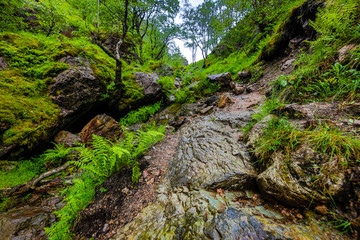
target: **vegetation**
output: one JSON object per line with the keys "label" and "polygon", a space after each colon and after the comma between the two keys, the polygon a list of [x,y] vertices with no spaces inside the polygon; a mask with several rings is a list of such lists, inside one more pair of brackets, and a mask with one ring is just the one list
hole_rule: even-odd
{"label": "vegetation", "polygon": [[124,117],[120,119],[119,124],[123,126],[128,126],[133,125],[140,122],[144,122],[148,120],[149,118],[159,110],[161,105],[161,101],[151,105],[142,107],[136,110],[130,112]]}
{"label": "vegetation", "polygon": [[[34,177],[50,169],[58,166],[62,164],[71,150],[60,145],[55,144],[54,149],[50,149],[46,151],[42,154],[29,160],[22,160],[18,162],[13,162],[9,165],[11,169],[7,171],[3,170],[0,171],[0,188],[7,188],[15,186],[26,182],[30,180]],[[10,166],[13,165],[13,167]]]}
{"label": "vegetation", "polygon": [[[359,65],[359,58],[356,57],[356,52],[355,50],[350,64],[347,58],[348,64],[339,63],[335,63],[335,56],[338,50],[346,44],[354,42],[360,38],[360,29],[358,25],[358,21],[360,13],[358,1],[341,1],[335,1],[327,2],[327,7],[323,10],[319,11],[316,21],[311,24],[319,35],[318,38],[310,43],[310,53],[304,52],[296,63],[298,67],[286,80],[279,88],[288,101],[304,101],[302,100],[312,101],[321,99],[328,100],[333,100],[346,99],[349,101],[355,100],[358,96],[359,73],[357,68]],[[344,13],[339,15],[339,12]]]}
{"label": "vegetation", "polygon": [[60,239],[58,240],[72,239],[73,234],[70,229],[75,219],[78,217],[80,210],[84,209],[91,201],[95,194],[95,188],[115,172],[119,171],[122,167],[132,167],[133,172],[132,179],[134,183],[137,183],[140,176],[140,171],[137,160],[153,144],[162,139],[165,129],[165,125],[158,128],[151,127],[146,131],[129,132],[125,131],[125,138],[119,143],[113,143],[99,136],[93,135],[92,148],[88,148],[84,145],[74,149],[79,153],[80,160],[72,162],[80,169],[80,175],[74,181],[72,186],[62,191],[65,196],[64,201],[67,205],[55,213],[60,220],[45,231],[51,239]]}
{"label": "vegetation", "polygon": [[[257,81],[264,72],[264,61],[275,55],[286,34],[286,27],[290,22],[290,16],[307,0],[272,0],[206,0],[194,8],[187,0],[180,15],[180,2],[176,0],[99,1],[77,0],[0,0],[0,75],[0,148],[8,148],[21,146],[23,150],[32,148],[40,140],[49,138],[50,131],[60,116],[60,108],[49,98],[49,88],[57,75],[71,67],[60,59],[70,56],[89,61],[91,69],[107,90],[101,99],[115,109],[130,109],[144,98],[143,90],[135,81],[135,72],[157,73],[161,76],[159,80],[165,97],[175,97],[175,109],[198,98],[211,95],[219,90],[220,86],[209,81],[206,75],[229,72],[235,80],[239,71],[251,71],[251,82]],[[285,104],[294,102],[303,103],[316,101],[353,103],[360,100],[360,4],[358,0],[313,1],[309,3],[323,3],[315,20],[309,23],[318,36],[307,42],[308,47],[304,48],[295,63],[296,67],[291,75],[279,77],[272,82],[272,93],[245,128],[246,133],[256,124]],[[92,201],[98,186],[113,174],[123,168],[133,168],[132,180],[135,185],[140,177],[138,158],[153,144],[162,139],[166,127],[152,125],[135,132],[124,131],[125,138],[116,144],[95,135],[91,144],[67,149],[60,145],[31,160],[21,160],[7,165],[13,165],[13,169],[0,171],[0,188],[12,187],[30,180],[40,174],[63,163],[69,154],[76,152],[79,159],[73,162],[77,174],[72,185],[63,191],[66,206],[57,212],[58,222],[45,231],[51,239],[72,239],[71,227],[81,211]],[[265,131],[255,144],[255,151],[261,163],[266,163],[275,152],[282,152],[286,157],[304,143],[321,153],[339,157],[343,166],[359,166],[360,141],[354,133],[336,128],[321,122],[311,128],[301,130],[289,120],[281,116],[269,119]],[[165,105],[162,101],[128,112],[119,122],[124,128],[148,120]],[[184,67],[186,61],[174,42],[175,38],[181,38],[192,51],[194,61],[196,52],[199,48],[204,59]],[[344,231],[352,231],[352,223],[346,219],[335,216],[334,225]],[[352,50],[341,62],[337,53],[343,46],[353,44]],[[0,212],[12,205],[15,199],[7,198],[0,201]],[[177,90],[174,85],[176,77],[180,79],[182,87]],[[174,23],[177,16],[182,17],[182,24]]]}

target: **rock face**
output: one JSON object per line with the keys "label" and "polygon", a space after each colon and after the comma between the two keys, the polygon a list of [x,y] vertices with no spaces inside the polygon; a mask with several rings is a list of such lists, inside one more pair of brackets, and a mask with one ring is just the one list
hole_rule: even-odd
{"label": "rock face", "polygon": [[135,80],[140,87],[143,87],[143,93],[145,97],[146,100],[156,101],[161,96],[161,92],[162,86],[156,81],[160,78],[155,74],[151,74],[140,72],[136,72],[138,73],[134,73],[135,77]]}
{"label": "rock face", "polygon": [[43,208],[30,208],[24,207],[22,208],[14,209],[0,215],[0,225],[1,239],[41,239],[34,236],[42,236],[44,240],[46,238],[45,233],[43,229],[48,223],[50,219],[50,215],[51,211]]}
{"label": "rock face", "polygon": [[[305,146],[301,146],[298,150],[292,153],[288,160],[282,153],[276,152],[271,160],[272,165],[258,176],[257,181],[260,190],[264,195],[290,206],[297,207],[307,207],[311,203],[319,204],[330,200],[328,196],[333,198],[337,198],[345,188],[346,183],[344,170],[341,170],[338,166],[338,159],[335,157],[330,158],[329,156],[317,153],[312,148]],[[321,193],[322,189],[328,189]]]}
{"label": "rock face", "polygon": [[232,81],[231,74],[227,72],[227,73],[216,74],[214,75],[209,75],[207,78],[212,82],[219,83],[224,87],[228,87]]}
{"label": "rock face", "polygon": [[190,184],[195,188],[202,187],[200,188],[211,189],[221,188],[228,189],[248,189],[253,187],[255,178],[255,171],[250,162],[250,157],[244,146],[236,142],[235,132],[232,132],[231,128],[222,127],[221,125],[206,121],[197,121],[183,131],[183,136],[178,149],[176,157],[171,161],[167,177],[170,181],[172,187],[186,186]]}
{"label": "rock face", "polygon": [[339,62],[345,62],[343,61],[348,60],[351,55],[349,52],[353,50],[354,50],[359,47],[358,45],[354,44],[349,44],[351,45],[346,45],[339,50],[337,54],[338,54],[338,58]]}
{"label": "rock face", "polygon": [[74,57],[67,57],[60,60],[70,65],[69,69],[59,74],[55,79],[55,83],[50,86],[50,96],[54,102],[60,106],[61,112],[60,116],[64,118],[69,117],[75,113],[80,114],[87,111],[100,99],[102,94],[106,93],[106,89],[105,84],[95,77],[88,60],[80,57],[72,58]]}
{"label": "rock face", "polygon": [[111,141],[115,141],[115,140],[120,138],[123,132],[121,127],[118,122],[109,116],[105,114],[101,114],[103,115],[98,115],[89,122],[82,130],[79,134],[80,138],[83,143],[87,143],[92,140],[92,135],[94,134],[105,138]]}
{"label": "rock face", "polygon": [[[118,230],[113,239],[328,239],[328,233],[335,239],[344,239],[344,236],[328,229],[312,218],[300,224],[289,221],[277,210],[267,208],[258,204],[249,204],[249,199],[258,199],[251,189],[255,189],[254,180],[256,172],[252,165],[244,143],[238,141],[238,126],[244,126],[251,116],[251,112],[242,112],[242,116],[236,116],[240,113],[229,113],[225,116],[215,113],[193,122],[182,129],[182,138],[175,157],[170,161],[166,174],[157,189],[158,197],[156,201],[142,210],[133,221]],[[239,199],[247,199],[245,204],[241,204]]]}

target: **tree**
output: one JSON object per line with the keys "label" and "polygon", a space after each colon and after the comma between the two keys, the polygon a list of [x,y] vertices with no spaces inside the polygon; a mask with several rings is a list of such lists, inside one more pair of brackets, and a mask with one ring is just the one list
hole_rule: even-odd
{"label": "tree", "polygon": [[185,2],[184,11],[181,18],[183,19],[182,30],[183,38],[186,40],[185,45],[192,48],[194,51],[194,48],[200,48],[204,61],[204,67],[206,67],[206,59],[212,48],[215,47],[218,42],[220,37],[214,26],[217,20],[217,15],[218,11],[217,6],[214,1],[205,0],[204,2],[195,8],[190,5],[189,2]]}

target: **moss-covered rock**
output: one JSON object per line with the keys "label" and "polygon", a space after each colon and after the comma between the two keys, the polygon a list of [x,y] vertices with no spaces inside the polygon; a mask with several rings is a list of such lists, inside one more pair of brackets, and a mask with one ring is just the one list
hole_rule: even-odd
{"label": "moss-covered rock", "polygon": [[[0,73],[0,157],[5,158],[18,156],[24,153],[28,154],[42,142],[51,140],[56,132],[74,119],[67,118],[70,114],[62,114],[68,110],[75,115],[88,110],[92,104],[100,101],[102,95],[106,93],[106,86],[109,82],[112,75],[110,70],[115,66],[115,62],[97,47],[87,40],[46,37],[40,34],[22,33],[1,33],[0,38],[0,53],[1,61],[6,63],[6,67],[2,67]],[[89,95],[83,96],[85,103],[81,103],[76,96],[73,102],[58,98],[61,92],[67,91],[66,95],[75,95],[88,90]],[[71,82],[63,79],[66,83],[60,87],[56,81],[60,76],[64,76],[64,71],[76,73]],[[70,62],[65,60],[59,61],[65,57],[77,60]],[[81,79],[86,79],[86,84],[81,86]],[[54,85],[59,87],[49,87]]]}

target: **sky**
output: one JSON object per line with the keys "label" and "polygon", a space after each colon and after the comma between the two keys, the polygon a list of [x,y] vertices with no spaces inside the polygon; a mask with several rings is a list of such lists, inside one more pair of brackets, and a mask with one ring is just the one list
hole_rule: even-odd
{"label": "sky", "polygon": [[[192,56],[191,49],[185,47],[183,41],[179,39],[174,39],[175,43],[180,49],[181,53],[185,56],[188,61],[189,64],[192,63]],[[203,2],[203,0],[189,0],[192,6],[197,6]],[[198,61],[202,59],[201,51],[199,48],[197,51],[196,61]],[[180,14],[179,14],[176,19],[175,22],[177,23],[181,23]],[[184,1],[182,0],[180,2],[182,8]]]}

